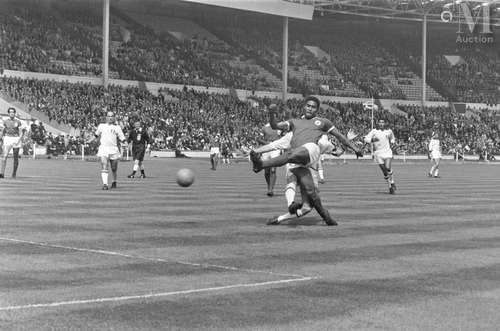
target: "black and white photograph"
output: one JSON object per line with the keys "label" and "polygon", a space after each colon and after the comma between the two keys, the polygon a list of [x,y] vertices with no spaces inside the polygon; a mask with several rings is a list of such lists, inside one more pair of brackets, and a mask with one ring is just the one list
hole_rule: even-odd
{"label": "black and white photograph", "polygon": [[0,331],[112,330],[121,331],[179,330],[311,331],[498,331],[500,325],[500,0],[0,0]]}

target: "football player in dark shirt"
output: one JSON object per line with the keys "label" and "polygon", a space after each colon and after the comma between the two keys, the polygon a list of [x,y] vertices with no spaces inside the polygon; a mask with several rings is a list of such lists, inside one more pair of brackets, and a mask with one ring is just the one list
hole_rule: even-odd
{"label": "football player in dark shirt", "polygon": [[276,106],[272,104],[269,108],[270,112],[270,124],[273,129],[294,132],[290,144],[290,150],[282,155],[264,161],[259,154],[254,152],[250,152],[254,172],[259,172],[263,169],[273,167],[281,166],[290,163],[294,163],[306,166],[310,164],[316,163],[320,155],[320,151],[317,143],[321,136],[326,133],[331,134],[337,138],[342,144],[352,149],[358,157],[362,157],[362,151],[342,134],[337,130],[331,121],[325,118],[315,117],[319,110],[320,100],[313,96],[308,96],[306,100],[304,117],[280,122],[276,123]]}
{"label": "football player in dark shirt", "polygon": [[132,152],[134,163],[132,174],[128,175],[128,178],[134,178],[136,173],[139,168],[141,173],[140,178],[146,178],[144,165],[143,164],[145,154],[150,152],[151,143],[151,139],[149,133],[148,135],[147,129],[143,127],[140,121],[136,121],[134,124],[134,127],[129,134],[128,139],[128,143],[132,145]]}
{"label": "football player in dark shirt", "polygon": [[[260,154],[253,151],[250,154],[254,172],[258,172],[265,168],[281,166],[289,163],[293,163],[300,166],[290,170],[295,175],[303,193],[308,199],[311,205],[323,219],[327,225],[337,225],[337,222],[331,218],[328,212],[322,205],[318,190],[314,183],[311,173],[307,168],[315,166],[317,171],[317,166],[320,155],[320,148],[318,144],[319,139],[326,133],[332,134],[344,145],[352,149],[358,157],[363,155],[361,150],[335,128],[335,126],[328,119],[316,117],[316,115],[319,110],[320,102],[316,97],[311,96],[306,98],[305,111],[304,117],[299,119],[293,119],[277,123],[276,122],[275,106],[270,106],[270,123],[272,128],[282,130],[294,132],[290,142],[290,150],[279,156],[268,160],[262,160]],[[294,214],[298,210],[291,208],[289,213]]]}
{"label": "football player in dark shirt", "polygon": [[1,163],[0,178],[4,178],[4,174],[6,166],[8,155],[12,148],[13,154],[13,168],[12,177],[16,179],[19,162],[19,153],[22,141],[26,130],[22,126],[22,122],[18,119],[15,118],[16,114],[16,109],[11,106],[8,110],[9,118],[4,121],[4,126],[0,133],[0,140],[1,146],[0,150],[2,151],[1,159]]}

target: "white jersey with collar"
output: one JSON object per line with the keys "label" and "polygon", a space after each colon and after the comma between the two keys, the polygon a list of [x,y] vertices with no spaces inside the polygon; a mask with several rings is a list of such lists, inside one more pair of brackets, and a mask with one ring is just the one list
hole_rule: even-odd
{"label": "white jersey with collar", "polygon": [[100,136],[100,146],[105,147],[118,147],[118,141],[124,141],[125,137],[122,130],[120,126],[115,124],[101,123],[98,127],[95,133],[98,136]]}
{"label": "white jersey with collar", "polygon": [[374,148],[374,152],[379,153],[392,153],[391,144],[395,144],[395,137],[391,129],[386,129],[382,130],[378,129],[372,129],[364,139],[368,143],[373,143]]}

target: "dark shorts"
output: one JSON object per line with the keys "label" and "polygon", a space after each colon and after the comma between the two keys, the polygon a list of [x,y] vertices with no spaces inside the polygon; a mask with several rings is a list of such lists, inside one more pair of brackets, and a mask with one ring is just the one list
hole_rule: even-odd
{"label": "dark shorts", "polygon": [[144,160],[145,152],[146,151],[145,147],[142,147],[138,148],[133,148],[132,151],[133,159],[136,160],[142,161]]}

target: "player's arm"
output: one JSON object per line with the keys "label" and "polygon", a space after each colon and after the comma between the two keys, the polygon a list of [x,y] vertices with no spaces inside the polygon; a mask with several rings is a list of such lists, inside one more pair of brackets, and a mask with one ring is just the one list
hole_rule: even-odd
{"label": "player's arm", "polygon": [[393,151],[397,146],[396,143],[396,139],[394,134],[392,130],[391,130],[389,138],[390,147]]}
{"label": "player's arm", "polygon": [[145,130],[145,134],[146,148],[146,153],[149,153],[151,149],[151,146],[153,142],[152,138],[149,133],[148,130]]}
{"label": "player's arm", "polygon": [[277,107],[274,103],[269,106],[269,122],[272,129],[277,130],[288,131],[290,128],[290,124],[288,121],[284,121],[278,122],[276,116],[277,118]]}
{"label": "player's arm", "polygon": [[329,134],[331,134],[337,138],[343,145],[348,147],[352,150],[353,150],[357,157],[362,157],[363,153],[361,149],[356,146],[353,142],[348,139],[334,127],[332,126],[328,131]]}
{"label": "player's arm", "polygon": [[264,133],[261,132],[257,138],[255,139],[259,144],[264,145],[268,144],[268,142],[265,138],[264,140]]}
{"label": "player's arm", "polygon": [[27,133],[27,128],[22,124],[23,123],[19,121],[20,132],[20,136],[19,141],[23,141],[23,139],[25,135],[26,131]]}
{"label": "player's arm", "polygon": [[260,137],[256,138],[256,140],[259,144],[264,145],[268,144],[267,143],[267,142],[264,138]]}

